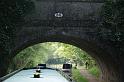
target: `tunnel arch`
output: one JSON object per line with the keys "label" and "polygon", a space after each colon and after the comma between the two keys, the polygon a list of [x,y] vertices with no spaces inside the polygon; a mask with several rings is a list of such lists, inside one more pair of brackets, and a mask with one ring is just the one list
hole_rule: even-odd
{"label": "tunnel arch", "polygon": [[[26,21],[20,23],[21,26],[17,26],[16,34],[14,38],[13,45],[8,45],[9,48],[10,46],[9,54],[5,55],[0,55],[3,57],[0,63],[4,65],[0,66],[4,68],[0,68],[0,74],[2,69],[3,71],[5,67],[4,64],[8,64],[8,58],[13,58],[16,54],[22,50],[27,47],[38,43],[47,42],[51,41],[52,42],[61,42],[71,44],[78,47],[82,49],[88,53],[97,60],[101,68],[102,72],[102,76],[101,78],[106,82],[123,82],[124,70],[123,52],[120,54],[118,54],[118,50],[115,50],[117,49],[110,46],[114,44],[112,44],[107,41],[110,37],[106,37],[106,33],[107,34],[109,34],[109,30],[107,30],[101,27],[101,20],[102,20],[99,12],[100,12],[102,8],[103,2],[99,2],[99,0],[95,0],[95,2],[91,0],[92,1],[86,0],[87,1],[77,0],[79,1],[73,0],[51,0],[49,3],[49,0],[37,0],[32,0],[36,2],[34,10],[24,18],[25,20]],[[65,17],[61,19],[54,17],[55,12],[63,12]],[[105,36],[102,36],[102,33],[105,34]],[[43,5],[41,7],[40,3],[41,4]],[[67,13],[66,11],[62,10],[67,10]],[[100,0],[100,1],[104,1],[102,0]],[[68,4],[63,4],[66,3]],[[71,13],[70,11],[71,8]],[[100,29],[101,31],[98,30]],[[4,72],[3,75],[5,74]]]}
{"label": "tunnel arch", "polygon": [[39,43],[50,42],[60,42],[68,44],[73,45],[83,50],[87,53],[92,57],[93,57],[98,64],[99,67],[101,71],[101,74],[100,79],[106,82],[111,82],[111,81],[115,82],[119,80],[117,79],[120,77],[117,77],[118,71],[117,67],[114,65],[114,61],[109,53],[105,52],[107,51],[103,49],[96,45],[98,43],[91,41],[87,41],[84,39],[82,39],[78,37],[63,35],[64,34],[60,35],[56,34],[58,35],[49,35],[46,37],[40,36],[42,37],[35,39],[37,38],[28,41],[26,42],[25,42],[19,46],[19,45],[15,48],[11,54],[13,55],[13,57],[18,53],[24,49],[28,47]]}

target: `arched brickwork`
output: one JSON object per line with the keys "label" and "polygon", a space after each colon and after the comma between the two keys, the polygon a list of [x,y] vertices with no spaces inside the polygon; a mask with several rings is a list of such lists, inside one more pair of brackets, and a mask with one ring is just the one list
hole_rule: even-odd
{"label": "arched brickwork", "polygon": [[[124,57],[122,54],[118,54],[118,51],[110,45],[112,44],[107,41],[107,40],[105,35],[109,33],[109,31],[105,29],[101,29],[100,26],[101,17],[100,17],[99,13],[103,3],[101,2],[89,2],[85,1],[83,2],[79,0],[78,1],[72,0],[60,0],[60,2],[55,0],[50,1],[46,0],[47,1],[41,0],[33,0],[35,4],[35,10],[33,10],[30,14],[25,17],[25,21],[22,26],[17,27],[16,34],[16,35],[13,42],[14,43],[10,50],[10,56],[3,57],[3,58],[0,62],[1,63],[6,64],[6,65],[10,63],[11,59],[19,52],[27,47],[38,43],[47,42],[61,42],[71,44],[80,48],[90,54],[97,62],[100,67],[102,72],[101,79],[105,82],[123,82],[124,72],[123,67],[124,69],[124,63],[123,59]],[[54,14],[59,13],[63,14],[63,17],[56,17]],[[0,73],[4,74],[3,71],[5,67],[1,66],[0,71]],[[8,57],[10,60],[9,62],[7,59]],[[99,30],[100,27],[100,32]]]}
{"label": "arched brickwork", "polygon": [[61,30],[61,32],[56,31],[56,32],[52,34],[49,31],[49,35],[47,31],[47,34],[43,34],[46,36],[43,36],[40,32],[39,35],[37,31],[37,35],[34,36],[36,37],[28,36],[24,41],[26,42],[21,42],[21,39],[19,43],[20,44],[15,44],[18,45],[14,48],[13,49],[13,56],[14,56],[19,52],[24,49],[30,46],[38,43],[47,42],[61,42],[70,44],[78,47],[90,54],[97,62],[100,67],[102,72],[101,77],[101,79],[105,80],[105,82],[117,82],[119,78],[119,68],[120,70],[119,66],[114,57],[113,54],[109,53],[106,49],[108,48],[102,46],[104,46],[103,44],[98,42],[98,41],[93,40],[93,38],[91,38],[91,36],[83,34],[80,35],[86,35],[83,37],[79,37],[75,36],[76,29],[75,31],[74,29],[74,32],[70,31],[74,34],[69,34]]}

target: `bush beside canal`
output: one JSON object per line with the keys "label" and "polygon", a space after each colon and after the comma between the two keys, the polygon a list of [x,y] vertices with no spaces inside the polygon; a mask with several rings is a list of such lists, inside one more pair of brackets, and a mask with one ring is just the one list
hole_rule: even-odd
{"label": "bush beside canal", "polygon": [[72,71],[72,75],[73,79],[77,82],[88,82],[88,80],[80,74],[79,70],[77,69],[73,69]]}

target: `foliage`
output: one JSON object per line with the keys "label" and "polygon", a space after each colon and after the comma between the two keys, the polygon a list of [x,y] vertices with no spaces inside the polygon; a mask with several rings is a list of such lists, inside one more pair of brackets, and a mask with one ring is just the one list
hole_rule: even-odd
{"label": "foliage", "polygon": [[95,64],[95,61],[84,51],[74,46],[62,43],[54,43],[58,45],[58,47],[53,54],[54,55],[59,55],[59,57],[65,57],[63,58],[68,59],[68,62],[66,63],[72,63],[81,65],[85,65],[86,61],[87,63],[88,61],[89,67],[94,64]]}
{"label": "foliage", "polygon": [[25,20],[24,19],[25,15],[29,13],[29,11],[31,11],[34,7],[34,5],[32,1],[28,0],[0,0],[0,46],[3,50],[2,51],[7,53],[3,53],[5,54],[9,54],[9,51],[10,49],[13,44],[13,40],[15,36],[16,28],[20,23],[21,26],[21,22]]}
{"label": "foliage", "polygon": [[116,50],[119,50],[119,54],[124,51],[123,50],[124,47],[121,45],[123,45],[124,37],[124,27],[123,29],[124,25],[124,1],[122,0],[106,0],[106,1],[103,7],[102,13],[103,23],[102,22],[104,29],[105,27],[108,31],[109,29],[109,33],[105,34],[105,33],[103,34],[108,36],[106,36],[108,41],[110,42],[112,47],[116,48]]}
{"label": "foliage", "polygon": [[50,42],[46,42],[48,43],[43,43],[32,46],[25,49],[18,54],[17,54],[13,60],[13,62],[10,66],[9,69],[11,72],[11,68],[13,70],[24,67],[33,67],[37,65],[39,63],[55,64],[71,63],[75,64],[76,66],[79,65],[83,65],[81,66],[85,65],[86,61],[89,64],[88,67],[89,68],[93,67],[96,63],[95,62],[87,53],[80,49],[74,46],[67,44],[55,42],[54,43]]}
{"label": "foliage", "polygon": [[91,74],[96,77],[98,78],[100,75],[100,69],[96,66],[93,67],[89,69],[90,74]]}
{"label": "foliage", "polygon": [[80,74],[79,70],[77,69],[73,69],[72,71],[72,75],[73,79],[77,82],[88,82],[88,80]]}
{"label": "foliage", "polygon": [[13,70],[25,67],[33,67],[37,65],[39,63],[45,63],[46,60],[47,62],[47,55],[51,53],[48,51],[46,51],[48,50],[43,47],[45,46],[39,45],[34,45],[36,46],[29,47],[25,49],[15,56],[12,63],[10,65],[8,71],[9,72],[13,71]]}

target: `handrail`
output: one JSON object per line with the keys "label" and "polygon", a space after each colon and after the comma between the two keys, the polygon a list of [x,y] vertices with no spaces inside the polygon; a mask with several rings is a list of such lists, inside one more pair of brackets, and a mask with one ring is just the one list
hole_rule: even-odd
{"label": "handrail", "polygon": [[58,69],[59,73],[63,76],[70,82],[75,82],[72,78],[72,77],[65,73],[61,70]]}
{"label": "handrail", "polygon": [[21,71],[22,70],[24,69],[22,68],[17,70],[16,70],[11,73],[8,74],[0,78],[0,82],[1,82],[12,76],[17,73]]}

